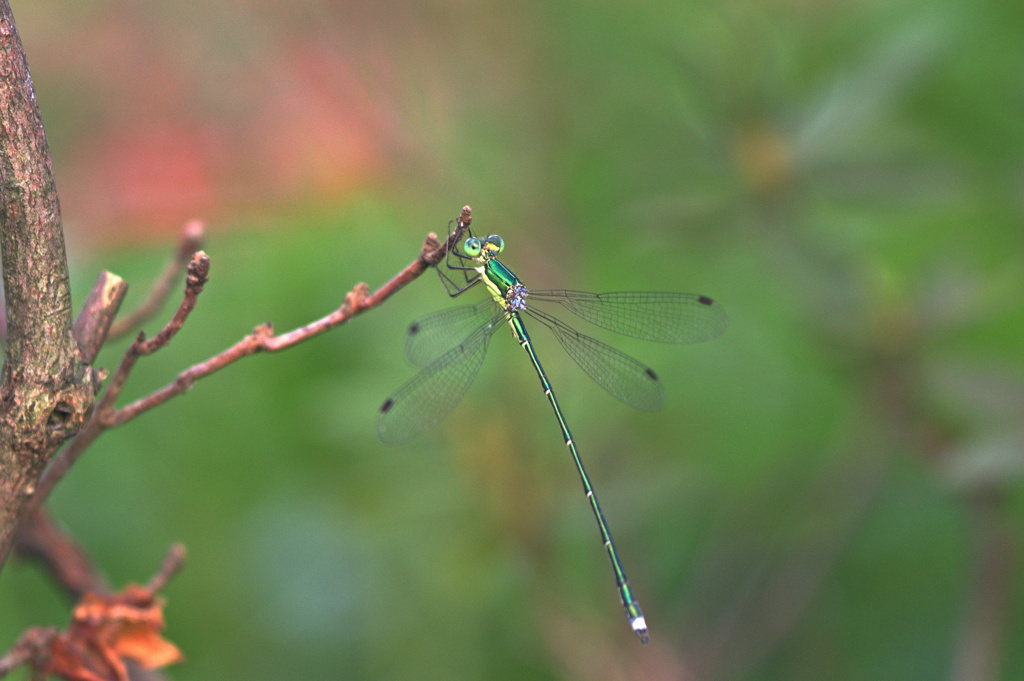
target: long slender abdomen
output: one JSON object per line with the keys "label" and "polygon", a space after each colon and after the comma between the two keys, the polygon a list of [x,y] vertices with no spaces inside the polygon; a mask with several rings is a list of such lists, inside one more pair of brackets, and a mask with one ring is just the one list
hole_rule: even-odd
{"label": "long slender abdomen", "polygon": [[630,586],[611,536],[610,531],[572,436],[550,384],[535,352],[529,335],[518,312],[511,311],[509,321],[517,340],[527,353],[537,373],[546,396],[558,420],[564,441],[572,456],[583,486],[584,493],[588,500],[597,523],[603,544],[612,566],[623,609],[631,627],[642,643],[646,644],[649,640],[647,626],[638,602]]}

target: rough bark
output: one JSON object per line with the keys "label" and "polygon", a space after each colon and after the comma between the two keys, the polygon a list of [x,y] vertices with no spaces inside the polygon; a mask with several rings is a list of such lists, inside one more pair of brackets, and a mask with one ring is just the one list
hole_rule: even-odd
{"label": "rough bark", "polygon": [[59,445],[82,426],[94,399],[93,381],[74,339],[68,271],[59,207],[49,150],[24,52],[7,0],[0,0],[0,209],[0,241],[8,334],[0,390],[0,566],[6,560],[17,526],[42,471]]}

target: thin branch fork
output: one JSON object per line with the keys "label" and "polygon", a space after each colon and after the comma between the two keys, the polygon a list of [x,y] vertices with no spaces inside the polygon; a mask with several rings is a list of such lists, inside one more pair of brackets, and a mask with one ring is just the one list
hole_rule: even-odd
{"label": "thin branch fork", "polygon": [[441,244],[434,232],[428,235],[421,250],[419,257],[388,282],[371,294],[365,282],[358,284],[347,294],[343,303],[337,310],[320,319],[286,333],[275,336],[272,324],[268,323],[257,326],[252,333],[221,353],[184,371],[169,385],[118,410],[105,413],[101,417],[105,427],[112,427],[123,423],[185,391],[198,380],[244,357],[261,352],[277,352],[288,348],[341,325],[360,313],[376,307],[400,289],[407,285],[429,268],[438,264],[471,222],[471,208],[465,205],[458,220],[457,228],[445,243]]}
{"label": "thin branch fork", "polygon": [[319,320],[280,335],[275,335],[271,323],[259,325],[250,334],[220,353],[183,371],[168,385],[119,409],[114,406],[138,358],[156,351],[165,346],[183,325],[208,279],[209,259],[201,250],[194,254],[189,265],[184,298],[172,318],[156,336],[148,340],[141,333],[126,352],[119,366],[85,426],[56,458],[40,479],[29,512],[38,508],[78,458],[104,430],[124,423],[184,392],[198,380],[245,357],[261,352],[275,352],[286,349],[343,324],[356,315],[374,308],[443,259],[471,222],[471,208],[465,205],[458,219],[456,228],[443,244],[434,233],[428,234],[418,257],[393,278],[371,294],[365,283],[357,284],[347,295],[339,308]]}

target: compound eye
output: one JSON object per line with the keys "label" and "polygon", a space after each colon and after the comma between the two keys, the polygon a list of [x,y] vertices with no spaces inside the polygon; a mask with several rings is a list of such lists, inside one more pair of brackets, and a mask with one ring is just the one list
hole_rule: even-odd
{"label": "compound eye", "polygon": [[481,253],[482,247],[482,241],[477,237],[470,237],[464,242],[463,247],[464,252],[471,257],[477,257]]}
{"label": "compound eye", "polygon": [[494,234],[487,237],[486,243],[491,246],[496,253],[500,253],[504,247],[504,243],[502,238],[498,235]]}

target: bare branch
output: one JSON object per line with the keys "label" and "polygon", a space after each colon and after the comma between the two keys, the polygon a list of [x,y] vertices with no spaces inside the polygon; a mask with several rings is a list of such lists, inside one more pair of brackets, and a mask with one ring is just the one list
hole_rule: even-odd
{"label": "bare branch", "polygon": [[262,351],[273,352],[283,350],[336,327],[360,313],[378,306],[397,291],[440,262],[471,222],[471,207],[465,206],[450,237],[442,244],[434,233],[428,235],[417,258],[392,279],[370,295],[366,284],[359,283],[347,294],[344,302],[337,310],[316,321],[276,337],[271,324],[264,324],[226,350],[180,373],[172,383],[117,410],[113,406],[138,358],[164,346],[182,326],[207,280],[210,259],[202,252],[194,254],[190,264],[185,296],[170,322],[149,342],[141,334],[129,348],[87,424],[65,448],[41,477],[30,508],[34,510],[41,504],[78,458],[105,429],[120,425],[184,392],[198,380],[242,358]]}
{"label": "bare branch", "polygon": [[360,313],[375,307],[441,260],[471,221],[471,208],[465,205],[458,221],[458,226],[448,241],[440,245],[435,234],[428,234],[418,258],[371,295],[365,283],[357,284],[347,295],[341,307],[324,317],[292,331],[275,336],[271,323],[260,325],[250,334],[223,352],[182,372],[171,384],[112,413],[104,413],[102,417],[105,427],[119,425],[185,391],[198,380],[242,358],[262,351],[273,352],[283,350],[336,327]]}
{"label": "bare branch", "polygon": [[83,548],[59,526],[45,509],[39,509],[28,517],[19,530],[15,550],[18,555],[24,558],[32,558],[43,564],[65,592],[75,600],[88,592],[103,593],[109,590],[104,579]]}
{"label": "bare branch", "polygon": [[137,329],[157,312],[169,296],[182,271],[191,259],[193,253],[199,250],[205,237],[205,224],[200,220],[190,220],[183,226],[177,250],[152,288],[148,297],[141,305],[125,317],[117,319],[109,331],[109,338],[116,338]]}

